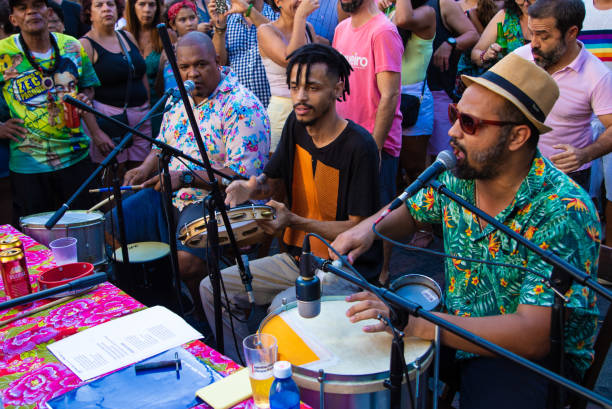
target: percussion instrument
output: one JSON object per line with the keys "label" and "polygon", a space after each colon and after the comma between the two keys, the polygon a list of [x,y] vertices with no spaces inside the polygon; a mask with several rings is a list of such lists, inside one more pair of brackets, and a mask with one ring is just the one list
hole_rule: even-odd
{"label": "percussion instrument", "polygon": [[[265,232],[257,225],[256,221],[261,220],[273,220],[275,215],[274,208],[264,205],[243,205],[227,210],[228,217],[232,227],[238,245],[245,246],[260,242]],[[185,245],[192,248],[207,247],[207,225],[208,217],[202,217],[182,226],[179,226],[179,232],[178,239]],[[225,245],[230,243],[228,234],[223,222],[220,212],[215,212],[215,216],[218,224],[218,236],[220,245]]]}
{"label": "percussion instrument", "polygon": [[[157,305],[162,305],[175,311],[177,307],[174,290],[169,245],[162,242],[138,242],[128,244],[129,265],[124,263],[121,247],[114,251],[114,276],[117,286],[142,303],[148,306]],[[183,299],[183,306],[190,304]]]}
{"label": "percussion instrument", "polygon": [[[278,360],[287,360],[293,364],[293,378],[299,387],[301,399],[315,409],[321,409],[320,400],[328,408],[359,409],[380,408],[389,407],[390,392],[382,383],[389,375],[389,364],[392,336],[386,332],[366,333],[362,331],[362,327],[379,321],[368,320],[355,324],[351,323],[344,313],[353,303],[346,302],[342,296],[329,296],[321,298],[321,313],[315,318],[306,319],[299,316],[295,301],[278,308],[262,321],[259,332],[273,334],[278,340]],[[413,337],[405,339],[405,356],[413,390],[418,390],[420,407],[424,407],[426,392],[426,378],[424,374],[432,359],[432,342]],[[411,407],[406,389],[402,387],[402,407]]]}
{"label": "percussion instrument", "polygon": [[106,259],[104,245],[104,215],[100,212],[93,212],[89,213],[79,210],[68,210],[51,230],[46,229],[44,225],[55,212],[50,212],[40,213],[20,218],[20,223],[23,233],[31,237],[43,245],[48,246],[50,242],[58,238],[67,237],[73,237],[77,239],[77,255],[79,262],[86,262],[98,266],[105,263]]}
{"label": "percussion instrument", "polygon": [[436,281],[426,276],[418,274],[408,274],[395,279],[390,286],[390,290],[404,299],[420,305],[423,309],[428,311],[435,310],[442,305],[442,291]]}

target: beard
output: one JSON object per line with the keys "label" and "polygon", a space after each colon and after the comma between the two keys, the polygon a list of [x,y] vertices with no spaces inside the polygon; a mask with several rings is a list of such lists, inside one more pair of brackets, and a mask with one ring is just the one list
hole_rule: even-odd
{"label": "beard", "polygon": [[362,5],[363,1],[364,0],[353,0],[349,3],[347,3],[341,2],[340,4],[343,11],[347,13],[352,13],[356,11]]}
{"label": "beard", "polygon": [[324,106],[319,109],[317,109],[311,105],[302,103],[294,104],[294,110],[296,106],[303,106],[309,108],[314,116],[313,118],[306,120],[302,120],[298,119],[296,114],[296,119],[298,123],[305,127],[308,127],[314,125],[323,117],[329,112],[331,108],[331,104],[334,103],[335,105],[335,99],[331,99],[331,102]]}
{"label": "beard", "polygon": [[[534,62],[539,66],[545,70],[555,65],[562,57],[567,50],[567,45],[564,38],[561,38],[561,40],[551,51],[547,52],[543,52],[539,49],[532,49],[532,53],[534,56]],[[535,56],[539,57],[537,60]]]}
{"label": "beard", "polygon": [[502,162],[502,158],[505,152],[508,139],[512,128],[502,130],[499,140],[496,145],[484,151],[473,153],[473,162],[480,165],[478,169],[468,163],[468,155],[464,148],[456,143],[452,145],[464,153],[464,160],[457,164],[452,172],[458,179],[475,179],[486,180],[494,178],[499,174]]}

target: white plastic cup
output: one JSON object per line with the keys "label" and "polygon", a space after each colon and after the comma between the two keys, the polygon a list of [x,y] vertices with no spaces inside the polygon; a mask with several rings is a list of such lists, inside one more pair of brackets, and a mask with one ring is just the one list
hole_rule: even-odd
{"label": "white plastic cup", "polygon": [[73,237],[64,237],[52,241],[49,245],[57,265],[63,265],[78,262],[77,253],[77,239]]}

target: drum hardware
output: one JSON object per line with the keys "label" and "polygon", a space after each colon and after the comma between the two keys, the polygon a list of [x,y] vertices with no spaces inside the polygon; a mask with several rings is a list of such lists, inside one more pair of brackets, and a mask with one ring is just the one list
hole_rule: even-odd
{"label": "drum hardware", "polygon": [[317,380],[320,384],[319,403],[319,407],[320,409],[324,409],[325,407],[325,391],[324,387],[325,379],[325,373],[324,369],[319,369],[319,375],[317,378]]}
{"label": "drum hardware", "polygon": [[434,343],[435,351],[434,358],[433,393],[433,402],[432,409],[437,409],[439,396],[438,397],[439,377],[440,353],[440,327],[436,325],[435,328],[434,339]]}

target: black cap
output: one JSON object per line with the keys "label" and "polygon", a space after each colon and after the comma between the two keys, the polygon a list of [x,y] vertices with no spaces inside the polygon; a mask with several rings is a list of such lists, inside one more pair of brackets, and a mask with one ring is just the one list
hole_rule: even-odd
{"label": "black cap", "polygon": [[[9,0],[9,7],[11,12],[13,11],[14,7],[21,3],[21,2],[25,0]],[[44,0],[45,3],[48,7],[49,5],[49,0]]]}

